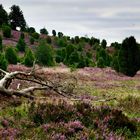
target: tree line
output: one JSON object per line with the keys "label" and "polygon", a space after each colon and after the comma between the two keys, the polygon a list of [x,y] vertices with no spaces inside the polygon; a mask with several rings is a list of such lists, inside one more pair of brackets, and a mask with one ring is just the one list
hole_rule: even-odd
{"label": "tree line", "polygon": [[[37,33],[34,27],[27,27],[26,21],[25,21],[23,13],[19,6],[14,5],[10,8],[11,10],[9,14],[5,11],[2,5],[0,5],[0,27],[2,31],[3,35],[0,36],[0,67],[6,70],[8,63],[13,64],[17,64],[17,62],[23,63],[27,66],[32,66],[35,59],[37,64],[48,66],[53,66],[62,63],[68,66],[73,68],[94,67],[98,67],[102,68],[107,67],[111,67],[117,71],[129,76],[134,76],[140,68],[140,45],[136,41],[136,39],[132,36],[125,38],[121,43],[115,42],[108,46],[107,47],[107,42],[105,39],[101,40],[94,37],[88,38],[90,37],[81,37],[77,36],[73,37],[66,36],[61,32],[56,33],[56,31],[52,30],[52,36],[50,36],[46,28],[40,29],[40,34]],[[11,30],[15,30],[20,27],[21,34],[16,46],[14,47],[4,47],[2,41],[3,37],[10,38],[11,36]],[[28,33],[30,37],[30,45],[35,47],[34,49],[28,46],[25,41],[25,33]],[[24,53],[23,57],[18,57],[19,51]],[[47,35],[42,39],[39,34]],[[34,43],[37,42],[37,45]],[[109,51],[112,49],[112,52]]]}

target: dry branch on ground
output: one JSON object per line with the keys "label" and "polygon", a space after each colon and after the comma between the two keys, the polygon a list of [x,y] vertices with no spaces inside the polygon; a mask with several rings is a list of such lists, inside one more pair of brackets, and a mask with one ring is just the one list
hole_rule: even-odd
{"label": "dry branch on ground", "polygon": [[[37,75],[35,71],[35,69],[34,65],[31,71],[32,72],[25,73],[27,72],[17,71],[11,72],[7,72],[1,69],[0,70],[0,74],[1,78],[0,83],[0,94],[2,94],[8,96],[13,96],[25,97],[33,100],[34,99],[39,98],[34,95],[34,91],[39,90],[51,90],[64,97],[70,98],[71,97],[76,98],[76,97],[72,92],[73,91],[72,88],[74,88],[74,87],[70,82],[70,85],[66,87],[65,86],[60,84],[41,77]],[[16,90],[11,88],[9,88],[13,81],[16,80],[16,79],[29,82],[34,83],[34,86],[30,86],[22,89],[19,88],[20,84],[19,83]],[[71,91],[71,92],[68,92],[67,88],[71,88]]]}

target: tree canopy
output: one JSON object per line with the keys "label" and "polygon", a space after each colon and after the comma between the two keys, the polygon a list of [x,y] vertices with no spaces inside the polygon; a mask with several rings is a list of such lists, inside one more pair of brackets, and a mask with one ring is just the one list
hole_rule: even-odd
{"label": "tree canopy", "polygon": [[10,7],[11,11],[9,15],[10,22],[12,29],[16,30],[17,27],[21,27],[20,28],[23,32],[26,28],[26,22],[24,18],[23,12],[21,10],[19,6],[15,5],[14,4],[11,8]]}
{"label": "tree canopy", "polygon": [[135,38],[132,36],[130,37],[125,39],[122,43],[121,49],[120,49],[118,58],[119,66],[120,66],[119,71],[125,74],[126,75],[130,76],[134,76],[139,69],[140,67],[140,61],[139,63],[140,57],[140,51],[137,43],[136,42]]}
{"label": "tree canopy", "polygon": [[4,9],[1,3],[0,6],[0,27],[4,24],[8,24],[8,15],[6,11]]}

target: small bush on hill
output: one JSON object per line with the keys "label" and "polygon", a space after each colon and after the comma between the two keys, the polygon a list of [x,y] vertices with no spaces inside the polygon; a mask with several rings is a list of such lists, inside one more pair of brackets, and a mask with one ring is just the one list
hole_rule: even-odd
{"label": "small bush on hill", "polygon": [[0,51],[4,50],[3,49],[2,40],[2,36],[0,34]]}
{"label": "small bush on hill", "polygon": [[32,33],[32,36],[33,38],[38,40],[39,38],[39,34],[37,32],[33,32],[35,33]]}
{"label": "small bush on hill", "polygon": [[11,28],[9,26],[5,25],[2,26],[3,35],[4,37],[9,38],[11,37]]}
{"label": "small bush on hill", "polygon": [[27,30],[29,34],[33,34],[32,33],[36,32],[34,27],[29,27]]}
{"label": "small bush on hill", "polygon": [[25,39],[20,38],[18,41],[17,45],[16,46],[19,51],[24,52],[25,52],[26,44],[24,40]]}
{"label": "small bush on hill", "polygon": [[57,31],[53,30],[52,31],[53,36],[56,36],[56,32]]}
{"label": "small bush on hill", "polygon": [[48,32],[46,28],[42,28],[41,30],[40,28],[40,33],[43,34],[49,35],[48,34]]}
{"label": "small bush on hill", "polygon": [[56,50],[56,55],[55,59],[57,63],[63,62],[66,56],[66,48],[61,48]]}
{"label": "small bush on hill", "polygon": [[2,53],[0,53],[0,68],[4,70],[7,70],[8,63],[6,59],[5,60],[5,55]]}
{"label": "small bush on hill", "polygon": [[35,40],[34,39],[33,37],[30,37],[30,44],[33,45]]}
{"label": "small bush on hill", "polygon": [[23,39],[25,38],[25,36],[23,32],[20,34],[20,38]]}
{"label": "small bush on hill", "polygon": [[50,36],[48,36],[47,39],[46,39],[48,44],[51,44],[52,42],[52,40]]}
{"label": "small bush on hill", "polygon": [[54,66],[55,65],[54,56],[54,52],[52,47],[48,45],[47,45],[45,41],[41,41],[38,47],[37,48],[36,53],[36,57],[39,64],[47,66]]}
{"label": "small bush on hill", "polygon": [[97,63],[97,67],[102,68],[106,67],[105,66],[105,62],[103,58],[101,57],[99,57]]}
{"label": "small bush on hill", "polygon": [[8,63],[13,64],[17,64],[17,59],[18,61],[17,55],[15,49],[11,48],[13,47],[8,47],[5,52],[5,58],[7,59]]}
{"label": "small bush on hill", "polygon": [[25,54],[24,59],[24,63],[25,65],[30,67],[33,66],[33,63],[35,59],[33,52],[32,53],[31,49],[28,48],[28,50],[27,48]]}

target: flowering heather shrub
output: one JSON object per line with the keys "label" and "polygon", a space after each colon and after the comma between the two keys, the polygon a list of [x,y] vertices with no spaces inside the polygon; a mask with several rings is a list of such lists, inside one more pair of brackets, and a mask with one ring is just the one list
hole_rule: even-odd
{"label": "flowering heather shrub", "polygon": [[2,119],[0,122],[0,123],[2,126],[0,129],[0,139],[5,140],[14,140],[17,136],[19,134],[19,130],[10,126],[12,122],[10,120],[6,119]]}
{"label": "flowering heather shrub", "polygon": [[61,134],[55,134],[52,136],[52,140],[66,140],[66,139],[65,135]]}
{"label": "flowering heather shrub", "polygon": [[12,33],[12,37],[17,41],[18,41],[21,35],[21,32],[13,30]]}
{"label": "flowering heather shrub", "polygon": [[72,118],[75,118],[76,110],[72,105],[69,105],[65,102],[63,102],[57,105],[51,104],[40,104],[37,106],[36,107],[34,103],[33,102],[30,108],[29,109],[29,116],[31,119],[32,120],[36,123],[40,124],[48,122],[58,122],[62,121],[67,122]]}
{"label": "flowering heather shrub", "polygon": [[31,71],[31,68],[25,66],[20,64],[18,65],[14,65],[10,64],[12,65],[8,65],[8,71],[12,72],[16,71],[20,71],[29,72]]}
{"label": "flowering heather shrub", "polygon": [[[65,102],[62,102],[57,105],[51,104],[38,104],[36,107],[33,103],[29,109],[29,114],[28,114],[31,120],[38,125],[41,124],[43,129],[46,134],[52,135],[57,138],[58,135],[58,139],[60,134],[65,137],[68,138],[72,136],[72,137],[77,138],[84,134],[86,129],[91,128],[95,131],[90,134],[90,131],[86,132],[87,134],[87,138],[86,135],[85,134],[85,139],[88,139],[88,137],[90,137],[108,140],[112,139],[115,140],[119,140],[117,139],[123,140],[123,139],[122,135],[118,135],[116,134],[116,130],[121,129],[126,129],[130,131],[132,133],[136,131],[136,124],[131,121],[120,111],[116,109],[111,109],[107,106],[97,107],[92,106],[89,102],[80,102],[73,105],[69,105],[69,104]],[[53,135],[53,132],[59,132],[57,136],[57,134]]]}
{"label": "flowering heather shrub", "polygon": [[0,139],[3,140],[14,140],[17,136],[19,133],[19,131],[17,129],[13,128],[5,128],[7,129],[3,128],[0,128]]}
{"label": "flowering heather shrub", "polygon": [[[125,140],[129,134],[133,135],[136,130],[136,125],[125,116],[121,111],[116,109],[112,109],[107,106],[94,107],[93,105],[88,102],[79,102],[72,105],[66,102],[62,101],[57,104],[49,103],[39,103],[37,104],[33,103],[28,106],[23,107],[12,110],[13,118],[8,119],[4,118],[5,119],[0,120],[0,139],[4,137],[6,139],[14,139],[18,138],[25,139],[31,139],[29,138],[34,137],[37,139],[64,140],[90,140],[94,139],[109,140]],[[135,119],[134,121],[139,121]]]}
{"label": "flowering heather shrub", "polygon": [[[61,138],[59,137],[64,138],[66,138],[64,139],[75,136],[75,134],[76,134],[80,132],[80,133],[84,132],[83,129],[84,131],[84,127],[80,121],[71,121],[67,123],[62,122],[54,123],[46,124],[42,125],[42,128],[46,135],[50,134],[53,138],[54,139]],[[54,132],[57,132],[55,135]]]}
{"label": "flowering heather shrub", "polygon": [[124,127],[128,129],[132,132],[135,132],[137,128],[136,129],[136,124],[128,119],[122,112],[123,111],[117,110],[112,110],[110,115],[110,119],[108,123],[109,123],[109,129],[110,127],[113,131],[114,130],[121,128],[125,128]]}

